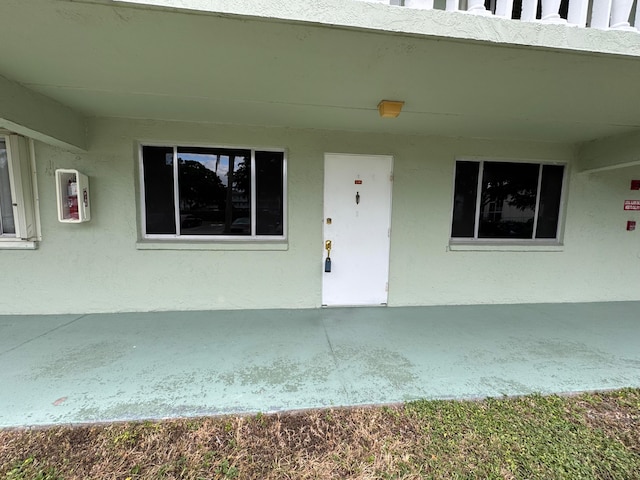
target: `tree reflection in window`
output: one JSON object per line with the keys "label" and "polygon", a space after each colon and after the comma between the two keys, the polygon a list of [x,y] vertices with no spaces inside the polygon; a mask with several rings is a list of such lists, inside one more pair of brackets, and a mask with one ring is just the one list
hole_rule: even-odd
{"label": "tree reflection in window", "polygon": [[280,151],[258,151],[247,149],[204,147],[170,147],[142,146],[142,156],[144,189],[145,235],[211,236],[282,236],[284,219],[284,153]]}
{"label": "tree reflection in window", "polygon": [[482,188],[478,238],[532,238],[535,213],[538,179],[540,166],[536,164],[485,162]]}
{"label": "tree reflection in window", "polygon": [[250,218],[251,214],[251,175],[250,168],[251,152],[246,150],[184,147],[178,149],[178,171],[180,199],[180,212],[181,234],[190,235],[251,235]]}
{"label": "tree reflection in window", "polygon": [[456,172],[451,237],[462,239],[557,239],[565,166],[531,163],[478,161],[457,161]]}

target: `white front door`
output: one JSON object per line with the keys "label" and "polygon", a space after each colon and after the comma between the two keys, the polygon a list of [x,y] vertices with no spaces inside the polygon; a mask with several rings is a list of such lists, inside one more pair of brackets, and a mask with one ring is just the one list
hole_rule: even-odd
{"label": "white front door", "polygon": [[[391,156],[334,154],[325,154],[324,204],[324,230],[323,249],[327,241],[331,241],[331,272],[323,272],[323,287],[322,304],[327,306],[346,305],[378,305],[387,303],[391,210],[392,162]],[[323,250],[323,260],[327,258],[327,251]]]}

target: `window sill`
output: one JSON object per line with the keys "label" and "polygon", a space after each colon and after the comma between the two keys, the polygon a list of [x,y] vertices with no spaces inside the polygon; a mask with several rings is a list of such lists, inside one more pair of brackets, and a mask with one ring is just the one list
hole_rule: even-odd
{"label": "window sill", "polygon": [[30,250],[34,250],[38,248],[38,243],[35,241],[18,240],[14,239],[9,240],[5,239],[0,239],[0,249],[13,249]]}
{"label": "window sill", "polygon": [[534,242],[517,244],[511,243],[489,243],[469,242],[459,243],[455,242],[448,245],[448,251],[495,251],[518,252],[560,252],[564,251],[564,245],[557,243],[532,243]]}
{"label": "window sill", "polygon": [[190,250],[235,251],[284,251],[288,250],[288,242],[284,241],[273,241],[269,242],[265,241],[226,242],[198,241],[157,241],[141,240],[136,243],[136,249],[141,250]]}

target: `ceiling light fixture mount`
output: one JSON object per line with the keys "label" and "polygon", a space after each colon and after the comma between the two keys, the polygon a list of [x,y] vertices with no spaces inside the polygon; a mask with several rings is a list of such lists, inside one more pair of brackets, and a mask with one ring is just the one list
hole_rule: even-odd
{"label": "ceiling light fixture mount", "polygon": [[384,118],[394,118],[398,117],[405,102],[401,101],[382,100],[378,105],[379,115]]}

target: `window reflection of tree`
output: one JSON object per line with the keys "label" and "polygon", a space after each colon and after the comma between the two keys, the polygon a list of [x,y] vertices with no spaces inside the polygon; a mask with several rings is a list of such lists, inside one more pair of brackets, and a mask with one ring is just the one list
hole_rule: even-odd
{"label": "window reflection of tree", "polygon": [[[245,151],[219,149],[191,148],[181,152],[185,158],[178,158],[181,221],[183,229],[191,234],[232,234],[233,222],[240,216],[250,217],[250,196],[251,188],[250,155]],[[205,226],[200,226],[205,219]],[[251,234],[244,231],[239,233]]]}
{"label": "window reflection of tree", "polygon": [[222,204],[224,197],[225,188],[222,182],[216,173],[206,167],[203,163],[193,160],[184,160],[178,157],[179,167],[180,205],[181,211],[187,210],[192,211],[204,209],[216,205]]}
{"label": "window reflection of tree", "polygon": [[250,205],[251,179],[250,157],[242,155],[235,155],[231,154],[229,157],[229,169],[227,175],[226,206],[225,207],[225,233],[240,233],[251,234],[250,228],[248,232],[231,232],[233,221],[244,215],[250,217],[250,209],[234,212],[234,193],[238,194],[249,199]]}
{"label": "window reflection of tree", "polygon": [[536,202],[539,165],[531,164],[486,162],[484,168],[480,209],[481,217],[479,232],[479,237],[488,238],[533,238],[533,224]]}

